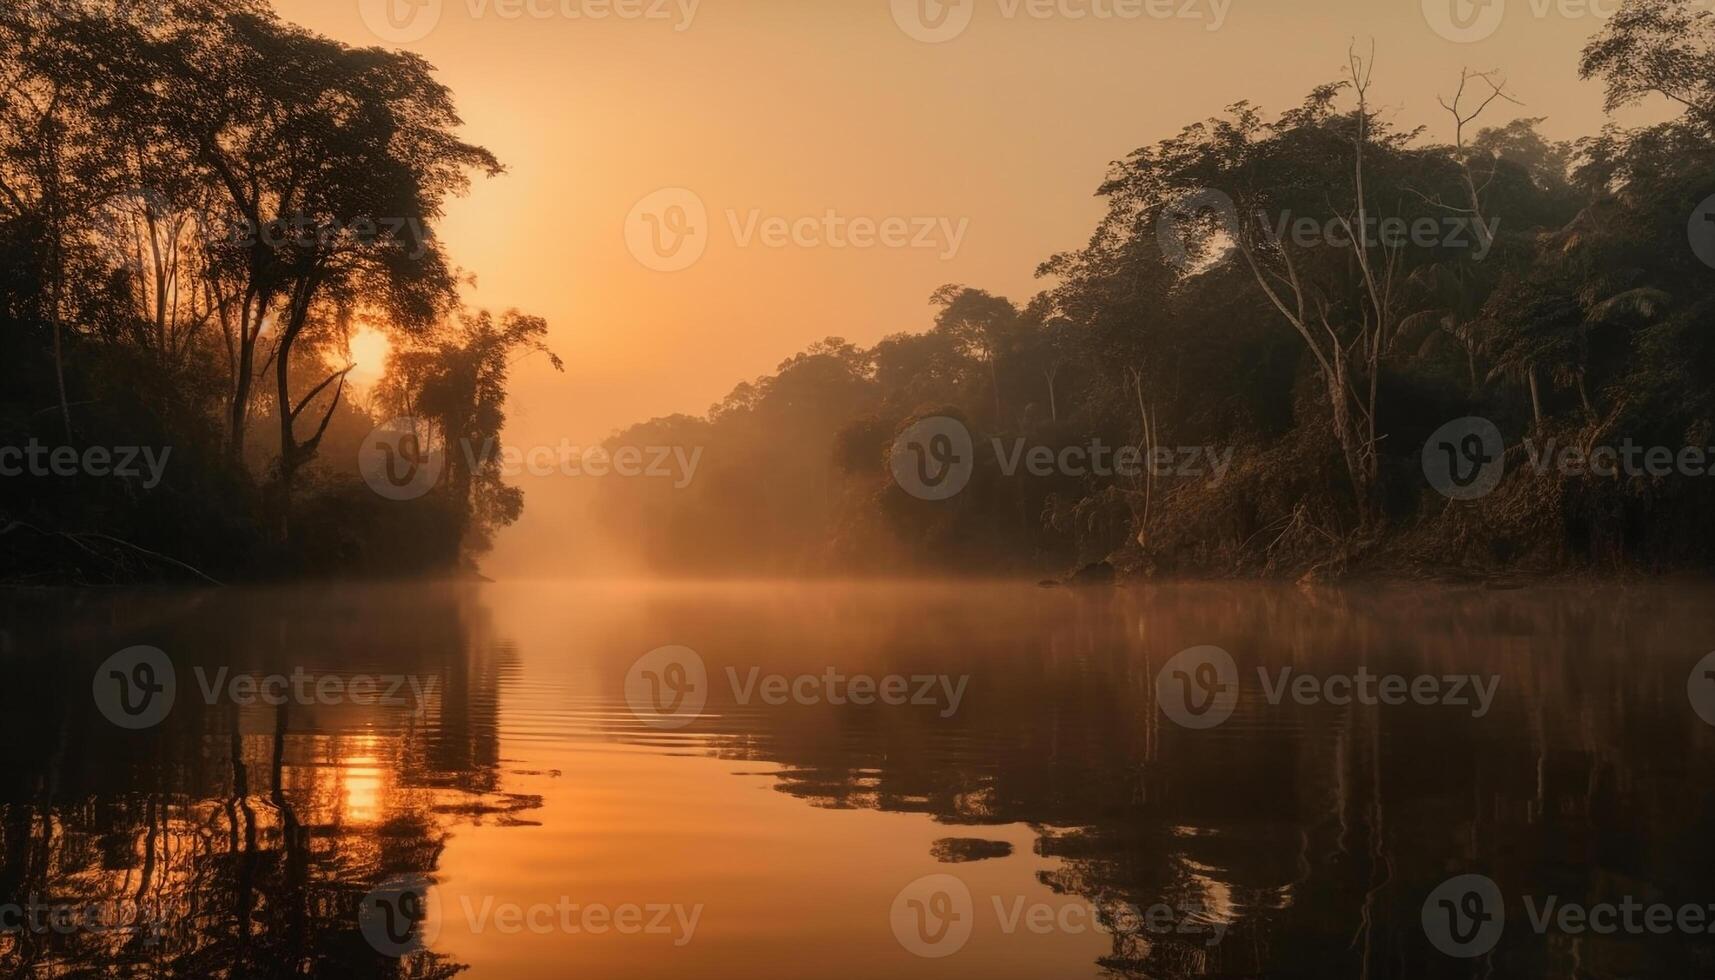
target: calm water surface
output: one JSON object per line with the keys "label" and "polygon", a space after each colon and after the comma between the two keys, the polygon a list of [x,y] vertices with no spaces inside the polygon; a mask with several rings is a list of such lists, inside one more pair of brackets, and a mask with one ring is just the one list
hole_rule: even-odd
{"label": "calm water surface", "polygon": [[[1535,934],[1521,899],[1715,903],[1715,730],[1691,710],[1687,675],[1715,643],[1715,590],[1694,587],[1314,590],[1254,585],[1187,585],[1079,592],[1012,585],[832,584],[614,585],[526,583],[1,600],[0,903],[144,909],[144,928],[0,933],[0,971],[26,976],[210,976],[727,977],[1224,977],[1707,976],[1715,965],[1715,937]],[[1491,706],[1270,703],[1264,674],[1498,677]],[[1447,878],[1469,872],[1492,877],[1507,901],[1506,931],[1491,955],[1456,960],[1432,947],[1422,924],[1425,897]],[[1175,653],[1205,644],[1230,650],[1240,673],[1239,703],[1227,723],[1200,731],[1175,724],[1157,705],[1157,677]],[[98,708],[99,665],[138,643],[161,649],[175,670],[173,708],[157,726],[127,731]],[[239,703],[211,681],[295,673],[412,677],[401,704]],[[831,704],[811,682],[777,705],[746,679],[944,677],[920,704]],[[404,905],[403,959],[376,947],[363,904],[413,881],[433,882],[421,906]],[[641,656],[667,645],[694,649],[704,673],[672,671],[673,653],[633,669]]]}

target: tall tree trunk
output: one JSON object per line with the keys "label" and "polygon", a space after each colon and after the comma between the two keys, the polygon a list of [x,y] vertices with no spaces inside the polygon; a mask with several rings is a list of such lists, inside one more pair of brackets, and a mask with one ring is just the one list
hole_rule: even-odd
{"label": "tall tree trunk", "polygon": [[1147,464],[1145,468],[1145,504],[1143,518],[1145,533],[1150,528],[1153,505],[1153,490],[1156,477],[1156,468],[1154,460],[1154,451],[1158,445],[1155,413],[1145,410],[1144,419],[1148,449]]}
{"label": "tall tree trunk", "polygon": [[280,430],[278,500],[279,509],[278,524],[280,541],[284,542],[290,539],[290,513],[294,478],[297,467],[292,408],[290,397],[288,362],[290,352],[286,337],[282,335],[280,347],[276,352],[277,411]]}
{"label": "tall tree trunk", "polygon": [[[251,396],[255,368],[254,361],[256,346],[266,320],[269,298],[265,295],[253,297],[247,294],[242,297],[238,329],[237,353],[233,363],[233,394],[230,406],[228,452],[234,466],[243,466],[249,403]],[[254,319],[252,318],[251,303],[254,298],[255,304]]]}
{"label": "tall tree trunk", "polygon": [[59,406],[65,437],[69,444],[73,437],[65,379],[62,340],[62,324],[57,312],[58,299],[54,299],[56,310],[52,317],[53,349]]}
{"label": "tall tree trunk", "polygon": [[1527,373],[1529,389],[1532,404],[1534,431],[1540,433],[1543,427],[1543,415],[1537,369],[1536,365],[1533,363],[1528,366]]}
{"label": "tall tree trunk", "polygon": [[294,424],[297,413],[292,405],[289,378],[292,348],[308,317],[310,300],[314,290],[313,278],[305,278],[296,285],[285,309],[286,321],[281,327],[274,354],[275,364],[279,444],[280,531],[282,541],[288,540],[290,533],[289,517],[295,473],[308,454],[300,452],[300,446],[295,437]]}
{"label": "tall tree trunk", "polygon": [[1369,530],[1374,519],[1373,496],[1373,482],[1370,477],[1370,469],[1366,462],[1365,445],[1356,428],[1356,422],[1352,412],[1345,353],[1335,347],[1332,365],[1334,369],[1328,379],[1329,395],[1334,433],[1340,445],[1354,494],[1358,513],[1360,530]]}
{"label": "tall tree trunk", "polygon": [[1153,418],[1146,404],[1142,390],[1141,370],[1135,368],[1128,368],[1133,383],[1140,415],[1141,439],[1144,452],[1144,505],[1138,530],[1134,537],[1139,545],[1147,546],[1150,529],[1153,498],[1155,433]]}
{"label": "tall tree trunk", "polygon": [[51,184],[47,197],[51,244],[49,314],[52,328],[54,361],[57,391],[64,435],[69,445],[73,437],[65,379],[62,312],[65,274],[63,210],[62,193],[59,178],[59,161],[57,149],[49,148]]}
{"label": "tall tree trunk", "polygon": [[247,411],[252,379],[248,365],[253,354],[253,343],[246,337],[240,344],[239,363],[243,366],[236,373],[234,389],[229,412],[229,429],[228,452],[233,464],[243,465],[245,434],[247,423]]}
{"label": "tall tree trunk", "polygon": [[[290,539],[289,519],[295,475],[298,469],[315,457],[320,442],[340,402],[346,378],[353,366],[333,373],[309,391],[295,407],[292,403],[289,377],[291,356],[295,341],[305,327],[319,281],[312,275],[299,282],[287,308],[287,321],[281,330],[274,355],[280,438],[279,460],[280,526],[282,542]],[[295,420],[320,392],[336,380],[338,384],[327,410],[314,433],[301,442],[295,436]]]}

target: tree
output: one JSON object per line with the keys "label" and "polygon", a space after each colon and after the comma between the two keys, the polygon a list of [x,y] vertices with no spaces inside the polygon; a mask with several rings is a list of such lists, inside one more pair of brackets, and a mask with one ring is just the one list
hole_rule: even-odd
{"label": "tree", "polygon": [[400,329],[420,328],[439,317],[452,302],[454,280],[431,229],[447,196],[465,189],[471,169],[495,175],[501,168],[491,154],[454,136],[459,121],[448,93],[420,57],[374,49],[353,49],[280,21],[266,6],[249,0],[234,5],[202,0],[174,0],[144,18],[119,17],[105,11],[61,18],[89,29],[92,48],[106,53],[116,67],[90,80],[106,112],[125,119],[142,152],[183,161],[203,189],[221,236],[209,246],[208,299],[223,328],[231,372],[228,452],[241,459],[256,370],[263,355],[274,368],[279,434],[278,474],[288,506],[293,475],[312,456],[343,387],[343,374],[330,374],[313,392],[336,386],[314,434],[300,438],[295,425],[311,401],[292,402],[292,348],[323,303],[337,310],[365,306],[384,311]]}
{"label": "tree", "polygon": [[1694,0],[1628,0],[1605,22],[1601,31],[1584,49],[1579,74],[1586,79],[1601,77],[1606,87],[1605,107],[1610,113],[1654,94],[1682,107],[1688,124],[1715,131],[1715,12]]}
{"label": "tree", "polygon": [[[1305,344],[1323,386],[1332,435],[1340,447],[1362,530],[1376,519],[1378,388],[1383,359],[1391,352],[1400,316],[1401,246],[1373,231],[1372,218],[1401,216],[1372,208],[1370,201],[1379,184],[1383,200],[1396,200],[1411,159],[1403,147],[1410,134],[1396,134],[1374,117],[1369,100],[1374,61],[1352,53],[1345,82],[1319,87],[1301,108],[1268,125],[1247,104],[1235,107],[1232,119],[1189,129],[1179,138],[1134,155],[1134,173],[1121,176],[1148,188],[1141,198],[1152,218],[1211,187],[1231,189],[1236,208],[1224,223],[1197,222],[1184,229],[1195,246],[1206,247],[1211,237],[1222,234],[1248,267],[1256,286]],[[1280,233],[1293,217],[1314,215],[1323,236],[1305,243]],[[1343,170],[1351,173],[1351,182],[1332,197],[1322,175]],[[1345,89],[1355,94],[1357,104],[1350,114],[1335,115],[1332,100]]]}
{"label": "tree", "polygon": [[[38,415],[52,420],[65,447],[172,446],[173,465],[141,487],[135,479],[85,482],[65,494],[32,494],[16,480],[0,484],[1,529],[36,535],[33,558],[69,577],[114,582],[161,568],[199,572],[189,559],[239,573],[355,569],[368,555],[409,553],[438,564],[451,549],[425,525],[441,519],[425,510],[395,511],[389,523],[369,519],[373,502],[348,462],[374,421],[345,397],[348,365],[335,359],[354,321],[376,322],[404,340],[443,321],[454,303],[456,278],[433,232],[445,199],[465,189],[472,172],[499,173],[493,155],[459,139],[451,96],[419,57],[337,44],[280,20],[264,0],[78,0],[16,0],[0,13],[0,298],[0,438],[7,446],[37,438]],[[278,453],[245,452],[249,419],[269,410],[278,429]],[[299,483],[325,441],[343,450]],[[299,539],[291,538],[295,484],[303,495]],[[400,550],[389,534],[434,545]]]}
{"label": "tree", "polygon": [[999,362],[1012,343],[1017,329],[1018,311],[1009,301],[980,290],[949,283],[937,289],[931,297],[931,304],[941,307],[935,318],[935,330],[951,337],[966,354],[984,364],[989,371],[994,404],[994,418],[997,425],[1004,424],[999,369]]}
{"label": "tree", "polygon": [[446,457],[445,484],[466,523],[459,530],[473,552],[484,550],[493,531],[517,520],[522,511],[523,492],[504,483],[498,438],[505,422],[504,403],[511,367],[517,360],[540,352],[557,372],[564,369],[563,361],[546,346],[547,323],[540,318],[509,310],[497,321],[488,311],[460,314],[455,324],[435,330],[426,336],[401,338],[409,345],[391,355],[382,393],[394,410],[432,425],[440,436]]}

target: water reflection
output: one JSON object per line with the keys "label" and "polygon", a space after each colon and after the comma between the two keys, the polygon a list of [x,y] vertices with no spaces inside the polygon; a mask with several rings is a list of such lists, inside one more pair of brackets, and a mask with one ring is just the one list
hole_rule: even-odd
{"label": "water reflection", "polygon": [[[130,967],[145,975],[277,976],[390,974],[400,966],[370,948],[355,929],[357,902],[376,881],[401,872],[433,873],[452,816],[518,810],[500,791],[496,719],[500,676],[515,659],[493,642],[482,604],[455,590],[367,590],[357,595],[333,591],[90,598],[69,606],[19,599],[7,611],[9,681],[4,697],[4,781],[0,804],[0,896],[16,905],[46,907],[45,926],[0,934],[0,962],[23,976],[80,976],[92,967]],[[438,677],[440,692],[421,717],[385,706],[207,703],[194,685],[218,672],[405,671]],[[168,720],[145,732],[122,731],[99,714],[88,692],[94,668],[108,653],[143,640],[173,653],[181,686]],[[121,929],[64,928],[66,909],[113,909]],[[429,955],[412,964],[414,976],[451,976],[458,966]]]}
{"label": "water reflection", "polygon": [[[62,603],[16,601],[8,611],[0,840],[0,897],[141,903],[166,912],[154,934],[0,936],[0,965],[57,976],[119,961],[162,975],[384,975],[401,967],[370,948],[357,928],[356,904],[375,883],[406,873],[442,880],[447,921],[434,953],[409,959],[410,975],[558,976],[573,968],[604,976],[801,975],[801,945],[814,941],[818,971],[835,975],[1137,976],[1685,976],[1715,964],[1708,935],[1537,935],[1526,926],[1519,896],[1709,904],[1714,732],[1688,707],[1685,680],[1715,626],[1705,589],[1315,590],[1202,584],[1082,593],[1001,585],[540,585],[149,596]],[[170,651],[182,670],[401,672],[437,679],[424,711],[352,705],[231,706],[183,696],[160,728],[132,734],[105,722],[88,697],[94,664],[139,641]],[[695,943],[626,946],[579,934],[498,936],[470,925],[471,896],[542,899],[577,888],[588,901],[683,899],[710,907]],[[1493,706],[1270,704],[1256,673],[1498,675]],[[943,871],[970,882],[982,921],[963,951],[942,961],[916,957],[888,932],[888,902],[915,877]],[[1432,948],[1420,922],[1424,899],[1443,879],[1469,871],[1492,876],[1510,899],[1508,930],[1491,956],[1459,961]],[[823,674],[969,677],[956,711],[931,704],[766,703],[746,684],[751,676]],[[1243,692],[1232,720],[1207,732],[1179,728],[1156,707],[1156,676],[1174,653],[1209,643],[1233,652]],[[707,665],[707,702],[693,724],[668,730],[639,717],[625,696],[625,674],[642,653],[671,643],[694,648]],[[1102,927],[1076,940],[997,930],[989,905],[1022,896],[1093,905]],[[1160,906],[1199,928],[1145,929],[1130,911]],[[769,786],[793,806],[763,806],[744,791]]]}

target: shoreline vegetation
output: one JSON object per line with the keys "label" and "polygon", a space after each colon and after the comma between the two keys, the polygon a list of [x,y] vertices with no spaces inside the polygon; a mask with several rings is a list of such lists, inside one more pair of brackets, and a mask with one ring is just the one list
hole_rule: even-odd
{"label": "shoreline vegetation", "polygon": [[[491,455],[448,453],[434,489],[408,501],[386,499],[361,479],[357,450],[384,420],[413,417],[429,444],[491,446],[502,428],[509,368],[523,355],[548,352],[541,318],[461,308],[458,290],[468,274],[452,266],[434,232],[445,200],[503,167],[486,149],[462,142],[452,96],[418,55],[346,46],[280,20],[264,0],[170,0],[163,2],[18,0],[0,12],[0,327],[0,546],[6,557],[0,580],[18,584],[200,583],[344,576],[472,575],[495,530],[518,519],[523,501]],[[364,392],[353,386],[353,340],[367,332],[386,337],[386,371]]]}
{"label": "shoreline vegetation", "polygon": [[[1581,52],[1579,74],[1604,85],[1607,109],[1670,106],[1663,122],[1552,142],[1498,69],[1449,77],[1438,128],[1399,129],[1386,109],[1386,58],[1355,44],[1332,79],[1282,111],[1242,102],[1115,162],[1099,191],[1108,208],[1085,247],[1043,261],[1044,289],[1023,304],[960,284],[933,293],[934,326],[864,347],[829,337],[737,388],[705,415],[656,418],[613,435],[607,446],[695,447],[707,464],[689,485],[597,480],[589,519],[652,573],[689,576],[982,574],[1092,582],[1156,577],[1339,580],[1370,576],[1496,580],[1706,571],[1715,557],[1715,477],[1688,470],[1686,452],[1715,454],[1715,17],[1692,0],[1628,0]],[[0,113],[0,446],[70,452],[80,472],[0,478],[0,581],[28,586],[479,575],[477,561],[524,507],[499,458],[510,365],[538,353],[559,367],[540,317],[461,308],[462,280],[433,233],[445,200],[504,168],[487,150],[461,141],[453,96],[418,55],[347,46],[281,21],[262,0],[18,2],[0,12],[0,74],[10,93]],[[446,466],[426,495],[394,501],[365,485],[357,455],[378,424],[414,418]],[[891,464],[924,422],[952,423],[971,440],[958,491],[942,500],[907,493]],[[1213,467],[1019,472],[1020,452],[1126,447],[1145,460],[1203,454]],[[352,384],[354,338],[368,330],[388,339],[387,369],[361,397]],[[1667,453],[1672,466],[1591,466],[1621,443]],[[1444,449],[1458,487],[1439,486],[1431,470]],[[158,471],[116,467],[146,448]]]}
{"label": "shoreline vegetation", "polygon": [[[1715,330],[1715,14],[1688,0],[1628,0],[1583,49],[1578,72],[1606,87],[1606,109],[1670,106],[1663,122],[1554,143],[1498,71],[1465,71],[1447,80],[1439,129],[1400,130],[1388,118],[1384,60],[1354,44],[1339,75],[1278,114],[1244,101],[1115,162],[1099,191],[1109,206],[1085,248],[1051,257],[1038,270],[1048,286],[1024,304],[959,284],[936,291],[934,328],[863,347],[832,337],[783,362],[774,374],[740,384],[705,416],[656,418],[618,434],[608,445],[699,446],[711,463],[687,491],[603,485],[596,514],[615,540],[640,543],[646,569],[676,573],[940,570],[1053,574],[1055,579],[1254,577],[1331,581],[1368,576],[1462,579],[1698,573],[1715,561]],[[1083,465],[1018,472],[1019,448],[1086,462],[1095,446],[1218,460],[1216,467],[1143,466],[1099,476]],[[959,490],[941,500],[909,492],[889,470],[901,452],[918,465],[961,465]],[[911,433],[926,425],[949,447],[968,436],[969,451],[942,456]]]}

